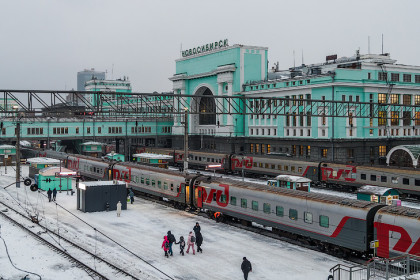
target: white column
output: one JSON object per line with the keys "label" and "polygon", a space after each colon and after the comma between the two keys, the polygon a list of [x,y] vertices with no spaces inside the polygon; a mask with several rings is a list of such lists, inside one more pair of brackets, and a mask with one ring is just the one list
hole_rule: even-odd
{"label": "white column", "polygon": [[[221,127],[223,124],[223,114],[219,114],[222,113],[223,105],[223,99],[217,99],[217,107],[221,108],[217,110],[218,116],[218,120]],[[218,96],[222,96],[223,94],[223,83],[218,83]]]}
{"label": "white column", "polygon": [[[232,126],[233,126],[233,115],[226,115],[228,116],[227,121],[227,125]],[[232,95],[232,82],[228,82],[228,89],[227,93],[230,98]],[[230,112],[234,111],[233,110],[233,108],[230,104],[229,107]],[[233,130],[232,131],[233,133]]]}

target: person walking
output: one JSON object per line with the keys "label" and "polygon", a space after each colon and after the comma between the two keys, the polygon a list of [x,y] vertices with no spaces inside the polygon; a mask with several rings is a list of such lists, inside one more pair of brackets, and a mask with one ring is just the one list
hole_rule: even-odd
{"label": "person walking", "polygon": [[121,211],[122,205],[120,201],[118,201],[117,206],[117,217],[120,217],[121,213]]}
{"label": "person walking", "polygon": [[196,222],[196,224],[193,228],[193,230],[195,234],[196,236],[198,231],[200,233],[201,232],[201,228],[198,222]]}
{"label": "person walking", "polygon": [[52,192],[50,188],[49,189],[47,192],[48,197],[49,201],[50,203],[51,201],[52,197],[51,199],[52,193]]}
{"label": "person walking", "polygon": [[192,247],[193,255],[195,255],[195,251],[194,246],[195,238],[192,232],[190,231],[187,242],[188,247],[187,248],[186,252],[188,255],[190,247]]}
{"label": "person walking", "polygon": [[129,195],[130,199],[132,205],[134,201],[134,194],[131,188],[129,192]]}
{"label": "person walking", "polygon": [[195,236],[196,238],[197,252],[201,252],[202,254],[202,250],[201,246],[203,241],[203,238],[201,232],[197,231],[196,235]]}
{"label": "person walking", "polygon": [[251,272],[252,272],[252,266],[249,260],[248,261],[246,257],[243,257],[243,261],[241,265],[241,270],[243,271],[244,275],[244,279],[247,280],[248,278],[248,273]]}
{"label": "person walking", "polygon": [[55,187],[52,192],[53,196],[53,201],[57,201],[56,200],[57,191]]}
{"label": "person walking", "polygon": [[164,240],[161,247],[163,248],[165,255],[168,259],[169,256],[168,254],[169,246],[169,242],[167,236],[164,236],[163,238]]}
{"label": "person walking", "polygon": [[169,249],[168,253],[172,256],[173,256],[172,246],[174,242],[175,243],[176,241],[175,236],[170,232],[172,231],[168,231],[167,233],[167,237],[169,242]]}
{"label": "person walking", "polygon": [[183,257],[184,255],[185,241],[183,236],[180,236],[179,242],[177,243],[175,241],[175,244],[178,244],[180,245],[180,255],[181,253]]}

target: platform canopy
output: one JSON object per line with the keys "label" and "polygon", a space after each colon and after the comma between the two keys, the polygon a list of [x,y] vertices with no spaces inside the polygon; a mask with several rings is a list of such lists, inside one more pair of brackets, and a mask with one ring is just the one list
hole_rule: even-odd
{"label": "platform canopy", "polygon": [[418,167],[419,162],[420,150],[420,145],[401,145],[393,148],[389,151],[387,155],[386,160],[387,165],[406,167],[414,167],[414,168]]}

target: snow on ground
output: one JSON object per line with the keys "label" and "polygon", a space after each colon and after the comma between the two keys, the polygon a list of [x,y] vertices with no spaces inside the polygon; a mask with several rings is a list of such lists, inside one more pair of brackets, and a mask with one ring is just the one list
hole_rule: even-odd
{"label": "snow on ground", "polygon": [[[117,217],[115,212],[82,213],[76,209],[76,195],[72,196],[63,191],[57,194],[57,203],[121,244],[145,260],[175,279],[244,279],[240,268],[242,257],[246,256],[252,262],[253,270],[249,276],[249,280],[258,279],[326,279],[330,268],[337,264],[346,262],[331,256],[233,227],[189,213],[137,198],[133,205],[128,204],[128,210],[122,212],[121,217]],[[114,261],[131,273],[135,274],[141,279],[168,279],[152,267],[120,247],[68,213],[48,201],[43,192],[31,192],[28,188],[23,186],[19,189],[12,186],[4,190],[3,188],[14,181],[13,172],[8,168],[8,176],[0,176],[0,201],[13,202],[11,196],[17,199],[30,210],[40,212],[41,223],[51,229],[60,229],[60,233],[72,238],[87,248],[110,260]],[[2,235],[6,241],[14,264],[21,268],[40,274],[43,279],[88,279],[87,274],[70,266],[67,261],[4,220],[0,220]],[[203,239],[203,253],[179,255],[179,245],[174,245],[174,256],[167,259],[161,247],[163,237],[168,230],[172,231],[177,239],[182,235],[186,238],[196,222],[200,222]],[[14,279],[26,275],[14,269],[5,255],[4,245],[0,244],[0,278]],[[23,177],[29,172],[25,165],[22,169]],[[0,173],[4,174],[4,170],[0,168]],[[32,275],[31,279],[38,279]]]}

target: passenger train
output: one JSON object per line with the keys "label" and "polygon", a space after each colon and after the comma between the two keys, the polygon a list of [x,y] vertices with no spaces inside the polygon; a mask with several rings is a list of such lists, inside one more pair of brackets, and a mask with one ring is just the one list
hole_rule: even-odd
{"label": "passenger train", "polygon": [[146,195],[168,200],[178,209],[194,208],[210,213],[222,212],[224,217],[249,225],[253,222],[272,228],[273,232],[306,241],[338,256],[354,255],[367,256],[371,253],[370,243],[375,240],[379,240],[378,256],[387,258],[406,253],[420,256],[420,210],[399,206],[389,206],[371,202],[305,192],[230,180],[197,174],[186,175],[181,172],[129,163],[111,163],[95,158],[49,151],[29,151],[33,156],[45,156],[62,160],[67,168],[80,172],[82,176],[102,180],[116,179],[125,181],[133,189]]}
{"label": "passenger train", "polygon": [[[308,178],[313,181],[312,185],[316,187],[324,186],[330,188],[346,191],[354,192],[360,187],[364,185],[373,185],[391,188],[398,189],[402,196],[410,196],[420,199],[420,171],[413,169],[389,167],[348,165],[324,162],[314,162],[295,160],[285,153],[283,156],[277,155],[257,156],[215,153],[193,151],[189,151],[189,167],[197,169],[205,169],[208,164],[220,163],[223,171],[227,173],[236,173],[241,174],[243,170],[245,175],[254,176],[276,176],[281,174],[299,176]],[[169,155],[173,156],[172,164],[182,166],[184,151],[176,150],[153,148],[142,148],[141,151]]]}

